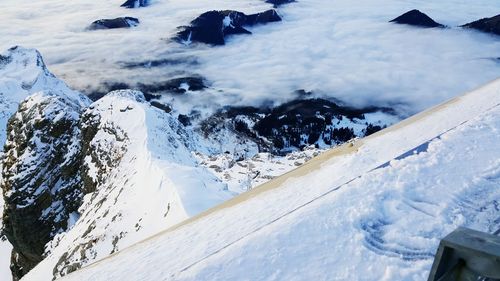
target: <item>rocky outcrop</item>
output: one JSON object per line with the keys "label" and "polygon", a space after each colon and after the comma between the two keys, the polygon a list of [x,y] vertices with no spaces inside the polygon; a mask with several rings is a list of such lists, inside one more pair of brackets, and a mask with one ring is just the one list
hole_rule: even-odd
{"label": "rocky outcrop", "polygon": [[117,166],[124,153],[125,153],[128,142],[127,134],[120,128],[102,119],[101,112],[92,105],[84,111],[81,117],[82,155],[83,162],[82,169],[82,176],[85,192],[93,192],[99,184],[102,184],[109,174],[110,171]]}
{"label": "rocky outcrop", "polygon": [[48,92],[41,92],[30,97],[21,103],[17,112],[9,121],[7,129],[8,135],[4,150],[5,156],[2,162],[3,167],[2,174],[3,180],[1,184],[5,202],[5,207],[3,217],[5,234],[13,246],[11,269],[15,280],[19,279],[43,259],[45,245],[57,234],[67,230],[78,216],[78,208],[81,204],[84,192],[82,180],[80,176],[81,156],[80,130],[78,124],[81,107],[79,102]]}
{"label": "rocky outcrop", "polygon": [[490,33],[498,35],[500,35],[500,14],[489,18],[485,18],[463,25],[462,27],[475,29],[483,32]]}
{"label": "rocky outcrop", "polygon": [[94,21],[88,28],[90,30],[111,29],[123,28],[127,28],[134,27],[139,25],[139,21],[137,18],[129,17],[118,17],[120,18],[110,19],[102,19]]}
{"label": "rocky outcrop", "polygon": [[228,11],[211,11],[204,13],[191,22],[190,26],[182,27],[175,38],[175,40],[185,44],[190,44],[193,42],[198,42],[213,45],[224,45],[226,36],[238,34],[252,34],[244,27],[249,27],[258,24],[265,24],[267,23],[281,21],[281,18],[275,10],[270,10],[260,13],[249,15],[236,11],[226,10]]}
{"label": "rocky outcrop", "polygon": [[445,26],[436,22],[431,18],[427,15],[423,13],[418,10],[414,9],[414,10],[409,11],[398,17],[390,21],[391,22],[399,24],[404,24],[409,25],[426,28],[430,28],[439,27],[441,28],[446,27]]}
{"label": "rocky outcrop", "polygon": [[148,0],[128,0],[122,4],[121,7],[130,8],[135,8],[144,7],[148,6],[150,1]]}
{"label": "rocky outcrop", "polygon": [[38,51],[14,46],[0,56],[0,143],[6,143],[2,160],[3,170],[3,179],[1,186],[5,200],[4,219],[6,236],[14,247],[12,254],[12,269],[15,280],[19,278],[34,266],[42,258],[45,243],[58,233],[65,230],[77,216],[76,210],[81,198],[81,181],[76,174],[80,166],[75,163],[79,153],[78,128],[79,110],[87,106],[90,102],[88,98],[68,88],[66,84],[50,73]]}

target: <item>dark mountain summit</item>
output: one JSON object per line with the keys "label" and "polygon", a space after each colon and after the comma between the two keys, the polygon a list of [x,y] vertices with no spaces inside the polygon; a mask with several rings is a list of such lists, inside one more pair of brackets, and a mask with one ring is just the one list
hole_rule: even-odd
{"label": "dark mountain summit", "polygon": [[271,22],[281,21],[281,18],[275,10],[268,10],[264,12],[255,14],[247,15],[237,11],[226,10],[228,11],[211,11],[204,13],[191,22],[190,26],[180,27],[182,30],[177,35],[175,39],[180,42],[185,44],[189,44],[192,42],[199,42],[214,45],[225,45],[225,38],[227,35],[242,34],[251,34],[251,32],[244,28],[256,25],[257,24],[265,24]]}
{"label": "dark mountain summit", "polygon": [[471,28],[488,33],[492,33],[498,35],[500,35],[500,14],[489,18],[484,18],[464,25],[461,27]]}
{"label": "dark mountain summit", "polygon": [[414,10],[409,11],[402,15],[390,21],[396,23],[400,24],[404,24],[421,27],[428,28],[441,27],[441,28],[445,27],[445,26],[436,22],[431,18],[418,10],[414,9]]}
{"label": "dark mountain summit", "polygon": [[295,0],[267,0],[264,2],[268,3],[273,4],[273,5],[276,9],[278,6],[290,3],[295,2]]}
{"label": "dark mountain summit", "polygon": [[149,0],[127,0],[126,2],[121,5],[121,7],[132,8],[134,8],[145,7],[149,5]]}

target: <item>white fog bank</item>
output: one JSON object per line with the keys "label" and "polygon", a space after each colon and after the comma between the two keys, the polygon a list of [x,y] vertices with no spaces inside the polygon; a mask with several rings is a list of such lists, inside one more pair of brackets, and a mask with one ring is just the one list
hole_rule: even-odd
{"label": "white fog bank", "polygon": [[[194,92],[188,103],[203,103],[257,105],[264,101],[282,102],[292,98],[291,92],[300,89],[310,90],[323,97],[335,97],[355,105],[390,105],[403,103],[410,106],[408,115],[481,85],[500,76],[500,37],[456,27],[468,22],[500,13],[500,3],[496,0],[468,1],[464,0],[432,1],[361,0],[357,1],[301,0],[277,9],[284,21],[251,28],[251,36],[234,36],[222,47],[194,46],[188,47],[169,41],[178,26],[186,25],[204,11],[216,9],[233,9],[248,13],[263,11],[272,7],[260,0],[155,0],[150,7],[135,9],[121,8],[122,0],[97,1],[79,0],[48,0],[35,2],[26,0],[1,0],[0,5],[0,49],[4,50],[14,45],[36,48],[41,51],[50,69],[74,88],[87,90],[107,81],[135,83],[153,83],[184,75],[198,74],[208,78],[213,89],[201,97]],[[435,20],[450,27],[446,29],[421,29],[387,22],[413,8],[420,9]],[[93,20],[131,15],[142,21],[137,28],[117,30],[84,31]],[[146,69],[123,69],[123,62],[168,59],[181,63]]]}

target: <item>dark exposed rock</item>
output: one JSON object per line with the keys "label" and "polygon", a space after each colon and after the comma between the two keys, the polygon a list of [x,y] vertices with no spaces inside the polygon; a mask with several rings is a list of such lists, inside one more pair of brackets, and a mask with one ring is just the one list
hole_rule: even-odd
{"label": "dark exposed rock", "polygon": [[431,18],[418,10],[414,9],[414,10],[409,11],[402,15],[390,21],[396,23],[400,24],[404,24],[421,27],[428,28],[439,27],[443,28],[445,26],[436,22]]}
{"label": "dark exposed rock", "polygon": [[276,9],[278,6],[290,3],[295,2],[295,0],[267,0],[264,2],[268,3],[273,4],[273,5]]}
{"label": "dark exposed rock", "polygon": [[177,78],[166,81],[153,84],[143,84],[141,83],[137,85],[137,88],[144,93],[150,93],[148,94],[165,92],[167,93],[182,94],[188,91],[200,91],[208,87],[205,84],[204,79],[200,77],[193,76],[191,77],[185,77]]}
{"label": "dark exposed rock", "polygon": [[40,93],[30,97],[20,104],[18,111],[9,121],[7,129],[8,133],[7,141],[4,148],[5,154],[2,173],[3,179],[1,185],[5,201],[5,207],[3,217],[5,234],[13,246],[11,268],[14,280],[18,280],[42,260],[45,246],[56,234],[66,230],[68,226],[68,220],[72,213],[76,213],[81,204],[84,193],[82,181],[79,172],[81,164],[81,155],[80,130],[78,126],[80,105],[66,98],[48,93]]}
{"label": "dark exposed rock", "polygon": [[381,126],[369,124],[368,125],[365,130],[365,136],[368,136],[373,134],[383,129]]}
{"label": "dark exposed rock", "polygon": [[187,58],[177,59],[166,58],[166,59],[151,60],[136,62],[124,62],[120,64],[125,68],[131,69],[144,68],[148,69],[152,68],[168,66],[175,65],[195,65],[199,64],[197,60],[197,59],[190,57],[185,57]]}
{"label": "dark exposed rock", "polygon": [[310,98],[312,96],[313,92],[304,90],[305,89],[301,89],[294,92],[294,93],[297,97],[298,98],[304,99],[306,98]]}
{"label": "dark exposed rock", "polygon": [[185,126],[187,126],[191,125],[191,121],[189,116],[182,114],[181,113],[178,117],[179,122]]}
{"label": "dark exposed rock", "polygon": [[252,26],[258,24],[264,24],[273,22],[277,22],[281,21],[281,18],[274,9],[272,9],[260,13],[249,15],[247,16],[246,20],[240,25],[245,26]]}
{"label": "dark exposed rock", "polygon": [[4,56],[0,55],[0,68],[8,64],[12,61],[12,57],[8,56]]}
{"label": "dark exposed rock", "polygon": [[139,24],[139,20],[137,18],[129,17],[118,17],[120,18],[110,19],[101,19],[93,22],[88,28],[90,30],[110,29],[123,28],[128,28],[137,26]]}
{"label": "dark exposed rock", "polygon": [[[393,115],[392,109],[372,107],[364,108],[353,108],[345,106],[323,99],[305,99],[301,98],[272,108],[240,107],[227,107],[202,123],[202,129],[208,136],[214,128],[219,128],[223,122],[231,122],[233,130],[257,143],[262,151],[269,151],[279,154],[285,153],[294,148],[302,148],[309,145],[317,145],[321,143],[332,145],[345,142],[355,137],[360,137],[368,135],[382,129],[383,125],[371,124],[365,121],[365,113],[383,112],[389,115]],[[355,132],[349,124],[365,128],[360,132]]]}
{"label": "dark exposed rock", "polygon": [[189,44],[192,42],[199,42],[214,45],[225,45],[225,36],[237,34],[250,34],[252,33],[245,28],[253,25],[281,21],[280,17],[275,10],[270,10],[260,13],[249,15],[236,11],[211,11],[204,13],[191,22],[190,26],[182,27],[175,38],[178,41],[182,43]]}
{"label": "dark exposed rock", "polygon": [[[224,22],[225,15],[218,11],[210,11],[203,14],[191,22],[191,26],[182,28],[184,29],[177,34],[177,40],[188,43],[193,42],[200,42],[215,45],[225,45],[225,40],[224,38],[226,34],[236,34],[238,33],[249,34],[250,32],[241,27],[224,26]],[[234,13],[235,17],[240,13]]]}
{"label": "dark exposed rock", "polygon": [[173,109],[169,106],[164,104],[157,101],[152,101],[150,102],[151,106],[152,106],[160,109],[167,113],[170,113],[172,110]]}
{"label": "dark exposed rock", "polygon": [[495,35],[500,35],[500,14],[489,18],[484,18],[464,25],[461,27],[471,28],[488,33],[497,34]]}
{"label": "dark exposed rock", "polygon": [[122,4],[121,7],[132,8],[146,7],[148,6],[150,1],[148,0],[128,0]]}
{"label": "dark exposed rock", "polygon": [[351,128],[333,126],[332,119],[337,119],[342,120],[343,118],[354,119],[364,119],[364,113],[368,113],[378,111],[374,108],[357,109],[341,106],[329,101],[321,99],[309,99],[307,100],[298,100],[286,103],[273,109],[266,117],[260,120],[255,124],[254,129],[259,135],[271,140],[277,149],[284,149],[291,146],[301,148],[307,145],[315,144],[321,138],[327,144],[332,144],[345,142],[357,136]]}

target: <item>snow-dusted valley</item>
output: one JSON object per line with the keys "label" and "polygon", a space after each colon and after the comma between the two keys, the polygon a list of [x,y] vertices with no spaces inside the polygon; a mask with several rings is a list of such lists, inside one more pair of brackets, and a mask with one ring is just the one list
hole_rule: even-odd
{"label": "snow-dusted valley", "polygon": [[[0,2],[0,127],[1,157],[0,280],[231,280],[425,280],[440,238],[460,225],[492,233],[500,233],[499,191],[500,21],[500,4],[495,0],[434,2],[382,0],[343,1],[307,0],[230,0],[134,0],[124,1],[6,0]],[[473,91],[436,107],[432,107],[469,91]],[[404,119],[430,107],[426,112]]]}

